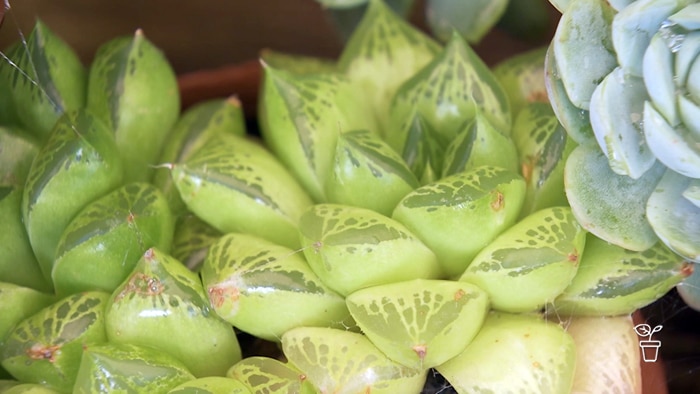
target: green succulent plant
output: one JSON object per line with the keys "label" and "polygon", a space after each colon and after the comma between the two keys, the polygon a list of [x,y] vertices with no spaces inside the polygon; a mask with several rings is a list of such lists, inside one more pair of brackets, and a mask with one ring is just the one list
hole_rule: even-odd
{"label": "green succulent plant", "polygon": [[[546,86],[554,112],[567,132],[579,145],[566,162],[566,192],[575,215],[585,228],[606,241],[627,249],[642,251],[660,242],[688,261],[700,264],[700,199],[698,193],[700,182],[700,60],[700,2],[688,0],[647,0],[625,1],[581,0],[550,0],[562,15],[548,50],[546,66]],[[700,291],[688,286],[686,291],[700,298]]]}
{"label": "green succulent plant", "polygon": [[[587,229],[608,216],[601,208],[587,221],[576,215],[581,203],[563,188],[586,191],[591,176],[611,168],[592,131],[565,129],[573,123],[544,102],[545,47],[489,68],[469,45],[496,21],[503,23],[514,8],[545,1],[427,1],[437,40],[403,20],[383,0],[369,0],[342,54],[334,61],[269,51],[262,54],[264,76],[259,99],[260,138],[248,135],[239,101],[230,97],[205,102],[178,113],[179,98],[169,63],[141,32],[105,43],[90,68],[74,71],[77,84],[58,89],[51,105],[87,86],[86,103],[78,108],[48,106],[44,95],[57,81],[34,77],[58,75],[72,55],[42,24],[34,35],[54,38],[23,43],[35,59],[0,66],[0,87],[11,87],[9,97],[0,96],[0,217],[6,219],[0,250],[0,378],[16,378],[15,392],[118,392],[417,393],[438,370],[458,392],[599,392],[610,387],[632,393],[640,388],[641,372],[630,313],[656,300],[690,275],[679,289],[691,294],[698,289],[691,265],[667,245],[627,233],[620,237],[640,250],[614,245]],[[640,186],[626,174],[597,179],[589,193],[648,191],[650,205],[666,208],[679,193],[691,203],[698,200],[698,182],[657,162],[644,175],[648,182]],[[243,348],[242,334],[276,345],[280,361]],[[480,21],[470,33],[435,22],[438,16]],[[585,6],[600,6],[603,21],[616,10],[589,0],[577,0]],[[647,203],[646,199],[617,207],[628,213]],[[363,1],[328,1],[327,6],[351,6]],[[606,354],[606,360],[589,360],[580,354]],[[41,63],[56,51],[67,59]],[[591,333],[604,326],[607,342]],[[27,123],[27,112],[43,117]],[[590,51],[608,51],[600,43]],[[645,225],[646,216],[631,223]]]}

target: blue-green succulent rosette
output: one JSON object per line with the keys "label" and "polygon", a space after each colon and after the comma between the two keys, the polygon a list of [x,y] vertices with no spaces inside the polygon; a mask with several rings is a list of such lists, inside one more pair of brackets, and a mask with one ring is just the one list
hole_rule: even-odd
{"label": "blue-green succulent rosette", "polygon": [[571,155],[566,166],[566,190],[568,199],[579,221],[591,232],[609,242],[633,250],[645,250],[660,241],[690,262],[700,263],[700,116],[700,25],[700,2],[684,0],[657,0],[617,1],[592,0],[550,1],[563,13],[548,50],[545,70],[548,94],[557,117],[579,146]]}

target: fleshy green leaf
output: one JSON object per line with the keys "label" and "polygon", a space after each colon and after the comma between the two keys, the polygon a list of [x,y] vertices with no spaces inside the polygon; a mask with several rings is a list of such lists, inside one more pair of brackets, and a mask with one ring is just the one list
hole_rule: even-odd
{"label": "fleshy green leaf", "polygon": [[3,394],[60,394],[63,392],[49,388],[42,384],[26,383],[22,383],[14,381],[12,382],[15,383],[6,387],[0,387]]}
{"label": "fleshy green leaf", "polygon": [[674,0],[656,0],[654,1],[635,1],[623,8],[615,16],[612,22],[612,39],[619,64],[626,74],[642,77],[642,59],[652,37],[670,15],[688,1]]}
{"label": "fleshy green leaf", "polygon": [[252,141],[237,136],[221,134],[214,136],[184,163],[172,165],[171,176],[182,198],[189,210],[222,233],[235,232],[247,232],[289,247],[298,247],[299,243],[296,231],[298,219],[311,202],[303,189],[276,158],[262,146]]}
{"label": "fleshy green leaf", "polygon": [[425,279],[437,278],[442,274],[435,255],[426,245],[401,223],[372,210],[335,204],[318,204],[307,210],[300,219],[299,230],[304,254],[310,266],[326,285],[343,295],[370,286],[420,278]]}
{"label": "fleshy green leaf", "polygon": [[388,133],[388,117],[390,102],[396,91],[405,81],[433,59],[440,49],[439,45],[428,36],[396,14],[381,0],[370,0],[364,16],[345,46],[338,62],[338,68],[349,77],[356,91],[372,112],[369,116],[373,118],[382,135]]}
{"label": "fleshy green leaf", "polygon": [[56,249],[62,233],[75,215],[89,203],[111,191],[123,183],[123,164],[120,159],[117,146],[110,130],[95,116],[84,110],[65,113],[57,122],[47,141],[41,149],[32,163],[23,192],[22,207],[22,215],[32,247],[45,277],[50,280]]}
{"label": "fleshy green leaf", "polygon": [[40,144],[33,138],[29,135],[16,128],[0,126],[0,186],[18,185],[24,185],[25,181],[33,160],[40,148]]}
{"label": "fleshy green leaf", "polygon": [[496,167],[481,166],[442,179],[436,182],[420,187],[404,197],[394,210],[392,217],[404,225],[427,245],[436,254],[445,274],[449,277],[461,275],[476,254],[500,233],[515,223],[523,203],[525,194],[525,182],[517,173]]}
{"label": "fleshy green leaf", "polygon": [[113,130],[125,168],[125,181],[148,181],[158,161],[162,146],[172,127],[178,119],[180,108],[180,99],[176,77],[172,67],[164,55],[139,29],[131,36],[118,37],[104,43],[98,48],[90,67],[87,98],[87,108],[92,111]]}
{"label": "fleshy green leaf", "polygon": [[460,353],[478,332],[488,311],[489,300],[485,292],[471,284],[442,280],[422,280],[421,279],[376,286],[360,290],[348,295],[347,302],[350,312],[364,334],[385,354],[392,359],[408,367],[418,370],[425,370],[439,365]]}
{"label": "fleshy green leaf", "polygon": [[146,250],[153,247],[169,251],[174,231],[174,224],[165,196],[153,185],[146,183],[130,183],[92,202],[76,215],[63,233],[56,250],[56,258],[52,271],[52,277],[57,293],[66,295],[89,290],[99,290],[111,292],[127,277]]}
{"label": "fleshy green leaf", "polygon": [[494,128],[488,120],[481,113],[477,113],[476,117],[458,132],[455,137],[446,148],[443,166],[442,177],[453,175],[477,167],[486,165],[503,168],[514,172],[518,170],[517,154],[515,145],[509,135],[505,134]]}
{"label": "fleshy green leaf", "polygon": [[197,377],[224,375],[227,369],[241,358],[241,351],[235,333],[229,324],[224,321],[214,313],[198,275],[190,271],[179,262],[155,248],[151,248],[145,252],[130,275],[112,294],[106,313],[106,332],[110,343],[143,346],[157,349],[178,359]]}
{"label": "fleshy green leaf", "polygon": [[105,332],[105,310],[109,297],[109,293],[97,292],[84,292],[64,298],[44,308],[17,324],[3,341],[0,356],[4,368],[20,381],[30,383],[41,383],[60,392],[71,392],[75,381],[84,348],[105,343],[107,339]]}
{"label": "fleshy green leaf", "polygon": [[5,282],[0,282],[0,315],[4,317],[0,321],[0,343],[9,335],[16,324],[36,313],[56,301],[55,296],[29,288]]}
{"label": "fleshy green leaf", "polygon": [[[493,74],[503,88],[510,104],[513,120],[528,103],[539,102],[548,102],[545,81],[545,62],[547,47],[546,46],[527,51],[510,57],[496,65],[493,69]],[[511,4],[516,2],[510,1]]]}
{"label": "fleshy green leaf", "polygon": [[700,146],[697,142],[699,136],[695,135],[683,125],[672,126],[657,109],[654,104],[647,101],[644,106],[644,133],[647,145],[659,161],[665,165],[670,169],[682,175],[693,178],[700,178]]}
{"label": "fleshy green leaf", "polygon": [[[443,151],[458,133],[466,122],[475,118],[478,113],[484,116],[494,128],[504,134],[508,134],[511,126],[510,106],[505,92],[489,69],[478,56],[460,36],[454,34],[444,50],[427,65],[402,85],[393,99],[391,106],[392,127],[390,132],[397,132],[414,111],[422,117],[430,128],[436,133],[436,138]],[[405,145],[406,135],[387,135],[392,146],[401,147]]]}
{"label": "fleshy green leaf", "polygon": [[340,326],[349,316],[343,297],[333,291],[319,279],[306,262],[302,253],[247,234],[228,233],[212,244],[201,271],[202,280],[210,303],[219,316],[240,330],[270,341],[278,341],[283,333],[292,328],[303,326]]}
{"label": "fleshy green leaf", "polygon": [[260,54],[260,59],[265,65],[275,69],[283,70],[297,74],[331,73],[337,71],[335,62],[329,59],[317,57],[294,54],[270,49],[263,49]]}
{"label": "fleshy green leaf", "polygon": [[696,179],[690,179],[687,188],[682,192],[682,196],[694,205],[700,208],[700,180]]}
{"label": "fleshy green leaf", "polygon": [[692,66],[700,53],[700,32],[691,32],[683,36],[682,43],[675,54],[674,69],[674,74],[677,80],[676,83],[682,86],[686,85],[688,81],[688,74]]}
{"label": "fleshy green leaf", "polygon": [[570,137],[577,143],[582,145],[587,144],[595,145],[596,141],[591,127],[588,110],[582,109],[577,107],[572,103],[567,94],[559,72],[553,47],[550,43],[545,59],[545,86],[547,91],[547,95],[554,111],[559,121],[565,129]]}
{"label": "fleshy green leaf", "polygon": [[679,116],[676,104],[676,97],[677,93],[676,86],[674,82],[673,65],[673,54],[666,41],[660,34],[656,34],[652,38],[643,58],[643,72],[644,82],[649,96],[658,112],[662,115],[671,126],[675,126],[679,124]]}
{"label": "fleshy green leaf", "polygon": [[351,394],[363,392],[370,392],[374,394],[387,394],[419,392],[423,386],[427,372],[415,370],[393,362],[380,351],[362,334],[336,329],[320,327],[300,327],[287,331],[282,338],[282,349],[287,359],[303,373],[319,392],[343,394]]}
{"label": "fleshy green leaf", "polygon": [[611,28],[614,11],[606,0],[576,0],[571,2],[562,16],[552,41],[552,46],[556,59],[558,72],[568,97],[575,106],[581,109],[588,110],[592,93],[600,81],[618,65],[612,45]]}
{"label": "fleshy green leaf", "polygon": [[[414,112],[412,116],[408,117],[405,122],[401,127],[401,134],[406,136],[405,142],[403,148],[399,146],[393,146],[397,151],[401,153],[402,157],[411,170],[419,180],[421,184],[431,183],[439,178],[442,166],[443,156],[437,134],[429,126],[421,115]],[[402,141],[394,141],[398,144]]]}
{"label": "fleshy green leaf", "polygon": [[3,219],[3,228],[0,234],[0,277],[3,281],[47,292],[53,292],[53,285],[49,278],[45,277],[35,256],[30,243],[22,217],[21,208],[23,192],[21,188],[13,186],[0,186],[0,215]]}
{"label": "fleshy green leaf", "polygon": [[389,217],[398,201],[418,186],[418,181],[402,158],[378,136],[365,130],[345,132],[339,136],[331,172],[325,183],[325,191],[329,202],[355,206],[374,210]]}
{"label": "fleshy green leaf", "polygon": [[688,200],[684,195],[693,180],[671,171],[667,170],[648,200],[646,213],[651,226],[659,237],[668,247],[688,260],[700,263],[700,245],[698,241],[700,237],[700,207]]}
{"label": "fleshy green leaf", "polygon": [[12,46],[6,55],[11,61],[0,61],[0,79],[6,79],[9,90],[3,92],[12,102],[11,107],[6,109],[16,111],[16,115],[22,127],[42,141],[46,140],[57,120],[66,112],[74,111],[84,107],[86,100],[87,73],[73,49],[64,41],[50,30],[42,21],[38,20],[26,41]]}
{"label": "fleshy green leaf", "polygon": [[265,394],[315,394],[316,391],[311,384],[302,373],[293,366],[288,363],[284,363],[274,358],[258,356],[252,356],[245,358],[232,366],[227,372],[227,376],[237,379],[247,385],[251,392]]}
{"label": "fleshy green leaf", "polygon": [[296,74],[266,66],[264,70],[264,76],[259,109],[261,132],[267,145],[317,202],[326,200],[322,185],[331,169],[331,165],[338,135],[346,130],[365,129],[377,132],[372,117],[365,107],[368,101],[359,95],[349,78],[339,74]]}
{"label": "fleshy green leaf", "polygon": [[598,86],[594,92],[591,101],[590,119],[592,128],[601,149],[608,159],[610,167],[615,173],[637,179],[654,165],[656,160],[646,143],[643,133],[644,101],[648,99],[643,79],[625,73],[622,68],[615,68]]}
{"label": "fleshy green leaf", "polygon": [[447,362],[436,368],[458,392],[471,393],[482,393],[489,392],[498,393],[515,392],[531,394],[546,393],[563,393],[570,392],[575,370],[575,345],[573,339],[558,324],[544,320],[537,315],[497,313],[492,312],[487,318],[478,334],[465,350]]}
{"label": "fleshy green leaf", "polygon": [[83,353],[73,393],[78,394],[87,394],[105,391],[108,387],[110,391],[119,392],[146,392],[156,394],[166,394],[168,390],[180,384],[195,378],[188,370],[185,365],[167,353],[161,352],[149,347],[143,347],[130,344],[120,344],[110,343],[97,346],[89,346]]}
{"label": "fleshy green leaf", "polygon": [[207,255],[210,245],[223,235],[222,233],[211,226],[192,213],[188,213],[179,217],[175,225],[175,231],[173,236],[172,247],[170,253],[172,257],[181,262],[192,271],[198,272],[203,262]]}
{"label": "fleshy green leaf", "polygon": [[209,377],[198,378],[180,384],[168,391],[168,394],[215,394],[219,393],[236,394],[253,394],[246,385],[240,381],[230,378],[218,376],[211,376]]}
{"label": "fleshy green leaf", "polygon": [[580,262],[578,271],[572,282],[554,302],[554,313],[561,315],[607,316],[629,314],[657,300],[690,274],[688,263],[661,243],[657,243],[650,248],[642,251],[631,251],[609,243],[589,233],[586,242],[586,247]]}
{"label": "fleshy green leaf", "polygon": [[506,312],[526,312],[538,310],[556,298],[569,284],[576,273],[580,258],[584,251],[586,233],[576,221],[568,207],[551,207],[532,213],[502,233],[479,252],[459,280],[474,284],[487,292],[493,309]]}
{"label": "fleshy green leaf", "polygon": [[517,149],[520,166],[520,172],[526,182],[526,193],[524,205],[519,216],[522,217],[546,207],[568,205],[564,189],[564,169],[566,160],[576,144],[568,135],[555,116],[551,107],[548,103],[534,102],[526,105],[516,118],[512,131],[512,137]]}
{"label": "fleshy green leaf", "polygon": [[246,129],[244,115],[240,101],[233,96],[226,99],[214,99],[202,102],[186,110],[181,115],[171,131],[159,157],[161,166],[154,175],[153,183],[164,192],[168,199],[171,209],[176,215],[182,213],[185,209],[185,205],[181,199],[164,164],[173,163],[183,163],[198,150],[214,135],[221,133],[242,136],[246,135]]}
{"label": "fleshy green leaf", "polygon": [[658,239],[647,221],[646,212],[646,202],[666,169],[658,163],[636,180],[622,175],[615,174],[609,167],[607,157],[595,146],[579,146],[570,154],[565,166],[565,184],[567,196],[575,216],[584,228],[611,243],[633,250],[641,251],[650,248]]}

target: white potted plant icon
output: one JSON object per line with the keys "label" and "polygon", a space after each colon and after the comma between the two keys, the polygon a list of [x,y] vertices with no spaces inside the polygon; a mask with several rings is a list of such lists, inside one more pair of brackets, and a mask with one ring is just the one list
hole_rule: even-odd
{"label": "white potted plant icon", "polygon": [[642,348],[642,353],[644,362],[656,362],[657,360],[659,347],[661,346],[661,341],[657,340],[652,340],[652,335],[657,332],[661,331],[663,327],[662,325],[658,325],[653,328],[653,330],[649,324],[639,324],[634,327],[637,334],[641,337],[648,337],[648,340],[641,340],[639,343],[640,348]]}

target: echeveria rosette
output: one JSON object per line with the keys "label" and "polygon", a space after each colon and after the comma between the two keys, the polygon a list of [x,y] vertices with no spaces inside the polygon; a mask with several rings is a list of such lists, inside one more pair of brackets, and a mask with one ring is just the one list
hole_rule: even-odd
{"label": "echeveria rosette", "polygon": [[[696,61],[700,52],[700,2],[688,0],[653,0],[619,1],[589,0],[551,1],[563,14],[549,49],[546,64],[547,90],[555,112],[571,137],[582,145],[578,154],[568,160],[567,166],[604,160],[607,166],[582,166],[597,172],[566,179],[567,195],[577,217],[587,229],[607,241],[632,250],[644,250],[660,240],[676,253],[693,262],[700,262],[700,207],[697,203],[697,187],[700,176],[700,62]],[[614,178],[617,185],[628,186],[620,190],[605,190],[598,183],[610,183]],[[583,168],[569,168],[569,173],[580,172]],[[635,209],[608,209],[628,205]]]}

